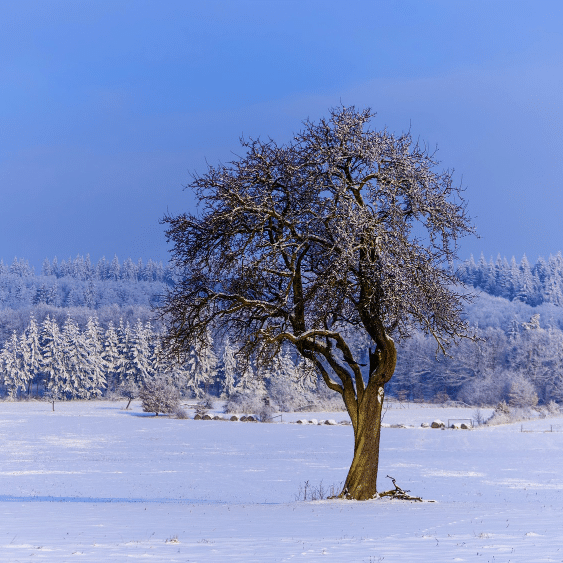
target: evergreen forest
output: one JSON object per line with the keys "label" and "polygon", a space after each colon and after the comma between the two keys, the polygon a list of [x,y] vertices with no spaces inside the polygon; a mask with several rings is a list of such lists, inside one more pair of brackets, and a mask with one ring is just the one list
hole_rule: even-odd
{"label": "evergreen forest", "polygon": [[[273,365],[263,368],[238,365],[235,342],[208,333],[209,346],[192,350],[181,365],[162,351],[159,337],[161,330],[154,311],[166,289],[174,283],[174,273],[160,263],[101,258],[94,266],[88,256],[68,260],[46,259],[37,275],[25,259],[16,259],[9,266],[0,261],[0,397],[17,398],[44,396],[57,400],[134,394],[149,378],[162,377],[179,389],[184,396],[200,398],[208,394],[224,398],[251,396],[268,397],[272,405],[287,409],[307,406],[319,396],[333,400],[311,368],[286,348]],[[386,393],[404,401],[456,401],[473,405],[493,405],[504,399],[514,405],[546,404],[552,400],[563,403],[563,258],[560,252],[531,266],[525,255],[518,264],[515,259],[468,260],[459,266],[458,275],[474,298],[464,311],[479,340],[464,340],[445,357],[438,353],[434,341],[420,332],[399,343],[397,368]],[[357,353],[366,355],[370,343],[353,334],[347,335]]]}

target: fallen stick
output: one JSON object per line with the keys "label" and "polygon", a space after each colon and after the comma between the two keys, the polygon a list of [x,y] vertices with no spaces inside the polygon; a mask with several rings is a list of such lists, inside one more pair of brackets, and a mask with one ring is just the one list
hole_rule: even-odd
{"label": "fallen stick", "polygon": [[[386,491],[378,494],[379,497],[385,497],[387,496],[393,499],[405,500],[414,501],[418,501],[423,502],[423,499],[420,497],[414,497],[409,495],[410,490],[404,490],[397,485],[395,479],[388,475],[386,477],[391,479],[393,484],[395,488],[394,490]],[[432,500],[428,502],[433,502]]]}

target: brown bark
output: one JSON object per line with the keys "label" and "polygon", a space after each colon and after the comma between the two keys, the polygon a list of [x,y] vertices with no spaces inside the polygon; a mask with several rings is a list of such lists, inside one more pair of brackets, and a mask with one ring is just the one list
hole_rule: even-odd
{"label": "brown bark", "polygon": [[377,496],[377,479],[379,459],[381,424],[384,396],[384,386],[391,378],[394,372],[396,364],[396,349],[392,340],[385,337],[380,341],[381,347],[379,353],[370,354],[370,380],[367,387],[361,395],[351,401],[344,398],[347,408],[350,413],[354,431],[354,456],[340,497],[358,500],[367,500]]}
{"label": "brown bark", "polygon": [[384,393],[383,385],[367,387],[362,401],[357,406],[357,422],[354,428],[354,456],[341,495],[343,497],[358,500],[366,500],[374,497],[377,492],[377,480],[379,456],[381,421]]}

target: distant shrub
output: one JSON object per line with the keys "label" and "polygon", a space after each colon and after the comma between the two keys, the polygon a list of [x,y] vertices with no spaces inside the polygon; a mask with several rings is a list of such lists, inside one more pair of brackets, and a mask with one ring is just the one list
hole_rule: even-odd
{"label": "distant shrub", "polygon": [[225,406],[224,411],[226,413],[251,413],[255,415],[257,420],[261,422],[272,422],[273,418],[272,416],[277,409],[270,404],[270,400],[267,396],[254,394],[248,392],[239,394],[238,393],[231,396]]}
{"label": "distant shrub", "polygon": [[189,417],[188,413],[184,408],[179,405],[178,405],[174,412],[175,418],[180,419],[188,419]]}
{"label": "distant shrub", "polygon": [[260,422],[272,422],[273,418],[272,416],[275,411],[273,407],[268,403],[270,402],[263,401],[263,405],[256,413],[257,417]]}
{"label": "distant shrub", "polygon": [[316,389],[306,390],[299,389],[295,386],[285,386],[283,380],[272,384],[268,390],[271,404],[280,411],[287,412],[298,412],[339,411],[346,410],[340,394],[330,389],[321,380]]}
{"label": "distant shrub", "polygon": [[515,407],[508,405],[502,400],[495,409],[491,417],[486,422],[487,425],[495,425],[511,423],[533,419],[544,418],[549,414],[546,406],[540,408],[536,407]]}
{"label": "distant shrub", "polygon": [[510,406],[522,408],[529,407],[535,407],[538,402],[538,397],[534,384],[522,376],[516,376],[510,384],[508,395]]}
{"label": "distant shrub", "polygon": [[561,410],[559,405],[554,401],[552,399],[546,406],[547,410],[550,415],[555,415],[560,414]]}
{"label": "distant shrub", "polygon": [[486,422],[487,424],[492,425],[503,424],[511,422],[511,410],[505,401],[500,401],[497,405],[494,410],[492,415]]}
{"label": "distant shrub", "polygon": [[449,395],[444,391],[443,390],[438,392],[437,392],[432,402],[436,404],[442,404],[448,402],[450,399]]}
{"label": "distant shrub", "polygon": [[202,418],[207,412],[207,411],[213,408],[213,401],[210,396],[206,395],[198,402],[195,408],[196,414],[199,414]]}
{"label": "distant shrub", "polygon": [[179,406],[179,394],[178,389],[171,385],[163,378],[156,378],[146,382],[139,392],[139,396],[142,401],[143,412],[154,412],[157,417],[159,413],[163,413],[168,414],[176,412]]}
{"label": "distant shrub", "polygon": [[476,409],[473,413],[473,419],[475,423],[477,426],[482,425],[485,421],[485,419],[481,410],[480,409]]}
{"label": "distant shrub", "polygon": [[317,390],[310,391],[300,390],[293,386],[288,386],[281,382],[274,382],[267,390],[267,395],[262,395],[250,390],[240,393],[235,393],[230,396],[224,408],[224,413],[239,413],[243,412],[260,414],[264,407],[264,397],[268,400],[272,412],[296,412],[341,411],[346,410],[340,394],[329,389],[321,382]]}
{"label": "distant shrub", "polygon": [[236,393],[231,396],[226,403],[224,409],[224,413],[256,413],[264,406],[263,397],[248,391],[243,393]]}
{"label": "distant shrub", "polygon": [[506,398],[506,390],[509,384],[509,374],[505,372],[501,371],[489,374],[485,378],[480,377],[473,379],[464,385],[458,394],[458,399],[470,405],[483,406],[493,405]]}

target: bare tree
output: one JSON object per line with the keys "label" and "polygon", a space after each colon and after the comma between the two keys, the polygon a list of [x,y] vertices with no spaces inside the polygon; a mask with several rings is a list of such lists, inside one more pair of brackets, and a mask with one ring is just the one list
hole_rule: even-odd
{"label": "bare tree", "polygon": [[[385,130],[372,130],[369,125],[374,113],[338,106],[317,123],[306,120],[303,130],[284,146],[272,140],[240,140],[246,154],[226,165],[210,166],[204,175],[195,175],[188,187],[195,191],[200,207],[200,214],[167,215],[163,219],[179,281],[168,294],[160,311],[167,326],[167,348],[182,357],[195,340],[203,344],[209,325],[240,343],[239,358],[264,363],[280,352],[285,341],[291,343],[303,357],[312,361],[328,387],[341,394],[354,428],[354,457],[341,496],[357,500],[375,497],[384,387],[394,373],[396,362],[395,338],[405,338],[416,327],[433,336],[442,352],[469,332],[461,316],[464,295],[455,289],[457,279],[452,268],[458,238],[473,232],[459,189],[453,185],[450,171],[435,173],[436,159],[406,134],[397,137]],[[349,342],[359,334],[364,336],[370,351],[354,358]]]}

